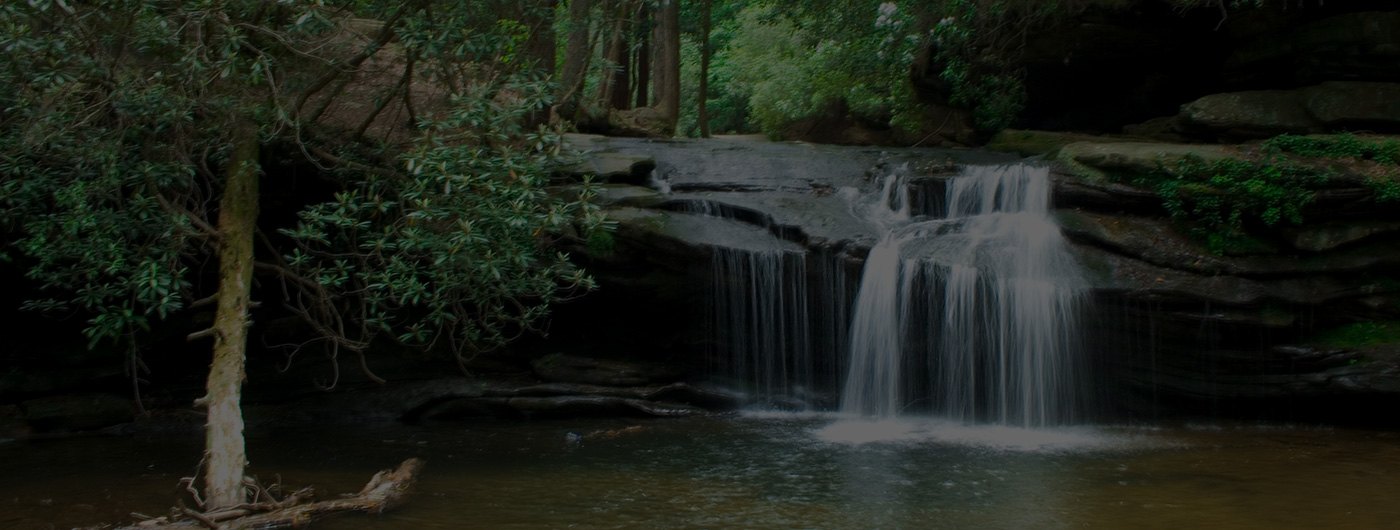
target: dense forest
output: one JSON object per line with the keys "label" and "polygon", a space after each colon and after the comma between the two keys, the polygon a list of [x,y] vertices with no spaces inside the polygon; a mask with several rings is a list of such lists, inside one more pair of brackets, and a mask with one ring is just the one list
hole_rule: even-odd
{"label": "dense forest", "polygon": [[[1166,307],[1174,330],[1209,322],[1230,327],[1212,347],[1223,350],[1323,344],[1286,362],[1376,369],[1346,380],[1364,398],[1395,399],[1388,346],[1400,342],[1392,241],[1400,226],[1390,211],[1400,198],[1400,114],[1394,55],[1400,20],[1386,2],[1273,0],[810,0],[485,0],[465,2],[57,1],[7,2],[0,10],[0,269],[8,286],[0,313],[14,348],[0,354],[0,439],[104,427],[33,419],[51,396],[97,392],[126,419],[194,404],[208,416],[199,511],[224,517],[248,501],[241,393],[261,375],[288,372],[322,390],[391,383],[394,374],[452,367],[473,378],[497,363],[538,363],[543,335],[582,336],[619,305],[650,303],[670,316],[695,303],[690,279],[644,284],[635,267],[682,245],[616,200],[620,184],[667,177],[660,155],[637,154],[611,176],[586,148],[588,135],[652,139],[656,145],[720,136],[829,144],[950,149],[930,175],[973,147],[1037,157],[1057,166],[1059,221],[1074,243],[1114,253],[1094,287],[1118,303]],[[871,244],[828,243],[770,219],[768,229],[810,249],[851,254],[857,271]],[[651,344],[683,343],[642,314],[644,325],[613,330]],[[1219,397],[1183,381],[1172,407],[1189,408]],[[1150,217],[1172,228],[1143,235],[1122,227]],[[1243,278],[1233,298],[1199,278]],[[745,191],[750,184],[690,184],[705,193]],[[689,404],[730,399],[687,388]],[[671,262],[700,263],[709,258],[685,248]],[[657,198],[651,215],[684,208]],[[807,195],[824,199],[840,186],[822,184]],[[1336,357],[1336,348],[1362,349],[1369,357]],[[1317,390],[1329,400],[1347,390]]]}

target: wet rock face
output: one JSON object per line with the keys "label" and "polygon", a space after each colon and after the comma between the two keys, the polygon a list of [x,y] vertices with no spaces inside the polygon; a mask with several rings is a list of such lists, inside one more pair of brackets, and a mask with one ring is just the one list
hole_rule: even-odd
{"label": "wet rock face", "polygon": [[[1211,160],[1243,156],[1251,147],[1076,140],[1065,145],[1055,137],[1055,216],[1092,284],[1092,308],[1085,329],[1091,360],[1106,383],[1101,401],[1113,412],[1138,414],[1219,412],[1247,416],[1393,395],[1395,363],[1365,361],[1382,358],[1307,344],[1316,331],[1358,320],[1400,318],[1400,210],[1377,205],[1363,179],[1342,174],[1322,188],[1300,226],[1261,227],[1259,247],[1239,255],[1215,254],[1173,222],[1155,192],[1125,184],[1124,176],[1144,173],[1188,156]],[[654,159],[658,178],[647,188],[617,185],[604,194],[605,206],[618,225],[613,249],[605,253],[575,248],[604,284],[597,298],[561,308],[557,323],[582,329],[554,331],[559,340],[593,344],[611,341],[604,351],[634,351],[638,343],[672,354],[664,363],[690,358],[703,370],[710,340],[703,325],[715,249],[780,249],[807,254],[809,274],[816,274],[816,258],[836,257],[850,278],[856,278],[878,231],[853,213],[849,195],[872,192],[881,172],[908,163],[917,175],[913,189],[937,202],[939,183],[961,165],[1007,162],[1001,155],[964,151],[869,149],[742,141],[652,142],[590,139],[589,148]],[[598,366],[583,366],[573,375],[547,375],[548,368],[535,367],[540,377],[574,383],[638,383],[647,377]],[[593,409],[638,410],[620,402],[588,402]]]}
{"label": "wet rock face", "polygon": [[1094,279],[1097,300],[1086,333],[1093,338],[1095,361],[1113,387],[1105,399],[1127,410],[1195,414],[1202,413],[1357,421],[1335,412],[1375,401],[1397,401],[1396,355],[1383,348],[1370,352],[1311,344],[1316,332],[1356,321],[1394,321],[1400,302],[1400,218],[1393,208],[1377,202],[1355,176],[1340,173],[1322,187],[1301,225],[1250,226],[1261,247],[1244,255],[1223,255],[1209,250],[1168,217],[1156,198],[1135,193],[1121,182],[1153,165],[1191,154],[1209,160],[1239,156],[1241,148],[1207,145],[1090,143],[1068,145],[1058,153],[1062,171],[1057,189],[1058,217],[1065,235],[1075,242],[1080,262]]}

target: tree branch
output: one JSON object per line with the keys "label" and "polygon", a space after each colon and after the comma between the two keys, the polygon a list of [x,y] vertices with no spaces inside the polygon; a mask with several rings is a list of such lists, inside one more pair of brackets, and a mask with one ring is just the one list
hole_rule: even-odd
{"label": "tree branch", "polygon": [[[384,22],[376,39],[360,53],[346,61],[344,69],[338,68],[334,65],[318,79],[311,84],[299,97],[292,109],[291,116],[299,116],[306,102],[314,95],[322,90],[344,72],[357,70],[362,63],[377,53],[384,46],[392,40],[394,33],[394,28],[400,18],[412,8],[416,8],[419,3],[415,2],[411,4],[403,4]],[[308,121],[314,122],[319,116],[319,112]]]}

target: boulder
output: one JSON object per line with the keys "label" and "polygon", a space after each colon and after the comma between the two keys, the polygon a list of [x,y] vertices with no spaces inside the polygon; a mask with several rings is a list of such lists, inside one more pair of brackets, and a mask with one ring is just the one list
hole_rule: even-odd
{"label": "boulder", "polygon": [[1162,167],[1170,167],[1186,157],[1195,157],[1207,162],[1238,157],[1238,148],[1224,145],[1133,142],[1078,142],[1064,146],[1055,159],[1066,167],[1074,176],[1089,182],[1102,182],[1114,180],[1109,176],[1130,177],[1154,171]]}
{"label": "boulder", "polygon": [[131,421],[133,416],[129,400],[109,394],[95,394],[58,395],[34,399],[23,402],[20,406],[25,411],[25,421],[37,431],[66,432],[93,430]]}
{"label": "boulder", "polygon": [[1359,128],[1387,131],[1400,130],[1400,83],[1347,81],[1334,81],[1292,90],[1260,90],[1212,94],[1183,105],[1178,116],[1178,122],[1182,132],[1208,137],[1231,138],[1261,138],[1285,133],[1300,134]]}
{"label": "boulder", "polygon": [[1149,141],[1173,143],[1185,143],[1189,141],[1180,131],[1182,127],[1177,116],[1169,116],[1154,118],[1140,123],[1125,125],[1122,129],[1123,134],[1128,137],[1141,139]]}
{"label": "boulder", "polygon": [[1304,96],[1295,90],[1258,90],[1215,94],[1206,96],[1181,106],[1179,117],[1182,128],[1187,131],[1229,137],[1267,137],[1285,133],[1305,133],[1322,131],[1325,125],[1306,110]]}
{"label": "boulder", "polygon": [[1378,236],[1400,233],[1400,221],[1352,221],[1346,222],[1335,221],[1331,222],[1311,224],[1300,227],[1288,229],[1284,231],[1292,247],[1302,250],[1316,252],[1332,250],[1342,246],[1351,244]]}
{"label": "boulder", "polygon": [[[1370,82],[1328,82],[1300,90],[1302,102],[1308,113],[1318,122],[1330,129],[1363,128],[1394,130],[1400,127],[1400,83]],[[1395,60],[1400,61],[1400,55]]]}

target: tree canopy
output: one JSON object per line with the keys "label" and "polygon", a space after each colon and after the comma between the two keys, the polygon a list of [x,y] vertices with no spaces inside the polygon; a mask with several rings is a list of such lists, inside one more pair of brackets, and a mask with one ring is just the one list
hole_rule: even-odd
{"label": "tree canopy", "polygon": [[[306,205],[296,224],[265,235],[259,260],[297,286],[286,294],[304,314],[328,327],[335,314],[357,316],[321,330],[338,344],[362,347],[382,332],[415,345],[443,339],[463,347],[496,347],[541,316],[557,289],[589,286],[586,276],[540,244],[537,236],[567,229],[585,210],[585,203],[551,198],[542,190],[561,147],[555,130],[527,128],[528,115],[547,106],[549,86],[518,54],[529,33],[515,19],[482,26],[486,6],[471,3],[331,6],[129,1],[70,8],[60,2],[6,5],[3,9],[3,130],[0,134],[0,195],[7,225],[18,237],[11,251],[26,257],[30,275],[53,295],[30,303],[33,309],[90,313],[86,334],[95,342],[137,333],[202,297],[197,270],[210,248],[220,170],[230,158],[232,123],[245,119],[257,124],[261,142],[301,152],[332,175],[340,190],[329,202]],[[397,97],[400,122],[375,124],[398,142],[346,141],[347,117]],[[391,44],[347,26],[359,14],[382,15],[392,22],[375,29],[397,40]],[[385,78],[412,86],[365,90]],[[408,108],[410,92],[426,99]],[[415,124],[401,114],[417,110]],[[456,25],[472,31],[440,31]]]}
{"label": "tree canopy", "polygon": [[[27,303],[31,309],[84,315],[90,342],[114,341],[133,347],[161,320],[206,304],[217,304],[214,326],[190,338],[213,337],[215,352],[204,403],[210,409],[208,507],[230,507],[242,498],[242,425],[237,403],[252,297],[300,314],[311,331],[298,346],[322,345],[333,358],[345,350],[362,355],[381,339],[453,352],[459,360],[478,350],[498,347],[534,327],[557,298],[592,287],[592,281],[547,241],[596,230],[602,219],[588,203],[589,192],[550,195],[544,189],[562,153],[558,129],[537,125],[552,92],[534,41],[548,24],[547,6],[509,2],[170,2],[155,0],[111,0],[72,5],[58,0],[4,4],[0,13],[0,217],[13,242],[5,250],[49,296]],[[314,168],[334,194],[299,205],[295,223],[280,227],[259,214],[259,181],[275,181],[287,157]],[[262,289],[251,289],[255,268]]]}

